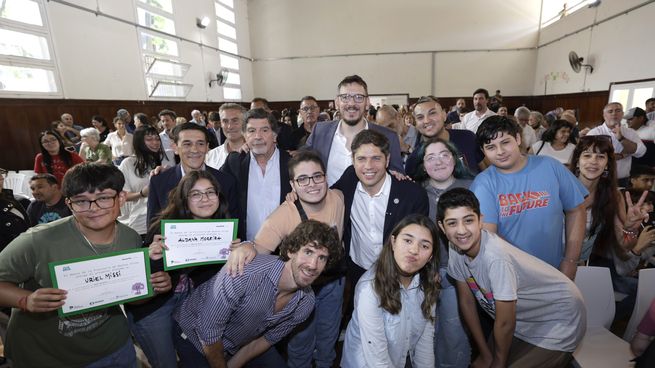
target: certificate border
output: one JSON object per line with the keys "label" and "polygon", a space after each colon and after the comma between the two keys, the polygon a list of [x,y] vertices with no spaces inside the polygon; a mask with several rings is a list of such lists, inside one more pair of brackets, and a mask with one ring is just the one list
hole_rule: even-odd
{"label": "certificate border", "polygon": [[[233,229],[232,240],[236,239],[238,227],[238,219],[204,219],[200,220],[194,219],[161,219],[160,231],[162,236],[165,237],[165,225],[168,223],[202,223],[225,222],[233,222]],[[164,270],[166,271],[197,266],[213,264],[221,264],[226,263],[226,260],[208,261],[201,262],[187,263],[177,266],[167,266],[166,254],[166,250],[164,248],[163,253],[163,262]]]}
{"label": "certificate border", "polygon": [[77,263],[90,260],[104,258],[131,253],[142,253],[145,261],[146,275],[147,293],[143,295],[132,298],[111,302],[104,304],[67,313],[63,311],[63,306],[58,309],[58,315],[61,317],[67,317],[101,309],[105,309],[109,307],[152,297],[154,294],[150,278],[151,272],[150,262],[148,248],[136,248],[132,249],[123,250],[91,256],[82,257],[59,261],[51,262],[48,265],[53,285],[54,288],[58,288],[58,284],[54,267],[64,264],[68,264]]}

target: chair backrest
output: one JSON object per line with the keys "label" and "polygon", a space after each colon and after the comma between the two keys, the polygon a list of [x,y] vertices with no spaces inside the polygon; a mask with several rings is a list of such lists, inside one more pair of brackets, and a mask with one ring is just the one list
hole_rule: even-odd
{"label": "chair backrest", "polygon": [[[25,192],[25,183],[27,179],[26,175],[10,171],[4,181],[3,187],[6,188],[11,189],[14,193],[19,194],[31,194],[29,191]],[[28,186],[29,188],[29,183]]]}
{"label": "chair backrest", "polygon": [[609,269],[604,267],[582,266],[577,269],[575,283],[581,292],[587,309],[587,327],[603,327],[609,329],[613,320],[615,312],[615,301],[611,278]]}
{"label": "chair backrest", "polygon": [[634,308],[624,334],[623,339],[627,341],[631,341],[636,331],[638,325],[649,308],[650,304],[655,297],[655,268],[641,269],[638,276],[638,283],[637,296]]}

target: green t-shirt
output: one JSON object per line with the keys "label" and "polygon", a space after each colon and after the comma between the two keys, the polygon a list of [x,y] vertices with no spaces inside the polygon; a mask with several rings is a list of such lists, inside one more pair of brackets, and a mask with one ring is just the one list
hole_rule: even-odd
{"label": "green t-shirt", "polygon": [[103,143],[99,143],[94,151],[87,146],[83,148],[85,148],[86,162],[112,163],[112,159],[111,148]]}
{"label": "green t-shirt", "polygon": [[[129,332],[126,320],[120,308],[116,306],[102,310],[69,317],[60,318],[56,311],[45,313],[27,313],[13,308],[7,331],[6,356],[10,358],[16,367],[83,367],[116,351],[125,344],[129,336]],[[10,282],[29,290],[53,287],[48,266],[49,262],[65,260],[96,255],[76,227],[73,216],[32,228],[15,239],[0,254],[0,281]],[[135,231],[124,225],[117,222],[115,245],[95,245],[99,254],[121,250],[141,247],[141,239]]]}

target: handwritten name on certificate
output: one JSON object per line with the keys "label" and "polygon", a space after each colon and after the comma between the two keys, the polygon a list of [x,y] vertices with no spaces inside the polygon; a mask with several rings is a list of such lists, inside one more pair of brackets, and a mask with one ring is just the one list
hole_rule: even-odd
{"label": "handwritten name on certificate", "polygon": [[161,232],[164,237],[164,242],[168,249],[164,251],[164,269],[167,270],[198,265],[226,262],[229,254],[231,241],[236,238],[237,225],[238,219],[212,219],[208,220],[161,220]]}
{"label": "handwritten name on certificate", "polygon": [[153,292],[150,280],[150,262],[147,249],[138,249],[115,252],[101,255],[49,263],[49,267],[54,287],[68,291],[64,304],[59,310],[59,316],[67,316],[86,312],[153,296]]}

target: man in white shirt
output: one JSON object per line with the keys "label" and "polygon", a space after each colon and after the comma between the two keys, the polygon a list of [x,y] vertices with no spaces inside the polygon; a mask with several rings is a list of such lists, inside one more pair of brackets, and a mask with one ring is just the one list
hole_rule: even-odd
{"label": "man in white shirt", "polygon": [[533,144],[537,142],[536,134],[533,128],[528,124],[530,115],[530,110],[524,106],[520,106],[515,110],[514,117],[516,118],[519,125],[522,129],[522,148],[525,153]]}
{"label": "man in white shirt", "polygon": [[203,114],[198,110],[194,110],[191,112],[192,120],[189,121],[191,122],[204,127],[206,125]]}
{"label": "man in white shirt", "polygon": [[617,176],[619,180],[619,185],[626,187],[630,172],[632,157],[640,158],[646,153],[646,148],[636,131],[626,126],[621,125],[621,121],[624,115],[622,105],[617,102],[611,102],[606,105],[603,110],[604,123],[590,130],[586,135],[605,135],[610,136],[614,148],[617,165]]}
{"label": "man in white shirt", "polygon": [[244,107],[239,104],[233,103],[225,103],[219,107],[220,123],[220,128],[226,138],[225,142],[221,145],[209,151],[206,157],[206,164],[219,170],[224,163],[229,153],[238,151],[246,142],[242,130],[244,115],[246,111]]}
{"label": "man in white shirt", "polygon": [[636,107],[627,111],[625,115],[624,114],[624,119],[628,122],[628,126],[632,129],[634,129],[642,140],[647,140],[651,141],[655,140],[655,120],[648,120],[646,111],[638,107]]}
{"label": "man in white shirt", "polygon": [[175,121],[177,117],[175,111],[165,109],[159,112],[158,116],[165,129],[160,134],[161,143],[164,150],[165,151],[172,149],[171,145],[172,139],[173,141],[172,131],[176,124]]}
{"label": "man in white shirt", "polygon": [[487,90],[483,88],[480,88],[475,91],[473,95],[473,99],[474,111],[467,113],[464,117],[461,122],[461,128],[470,130],[476,133],[479,126],[483,120],[490,116],[495,115],[495,113],[489,109],[488,109],[487,105],[489,94]]}

